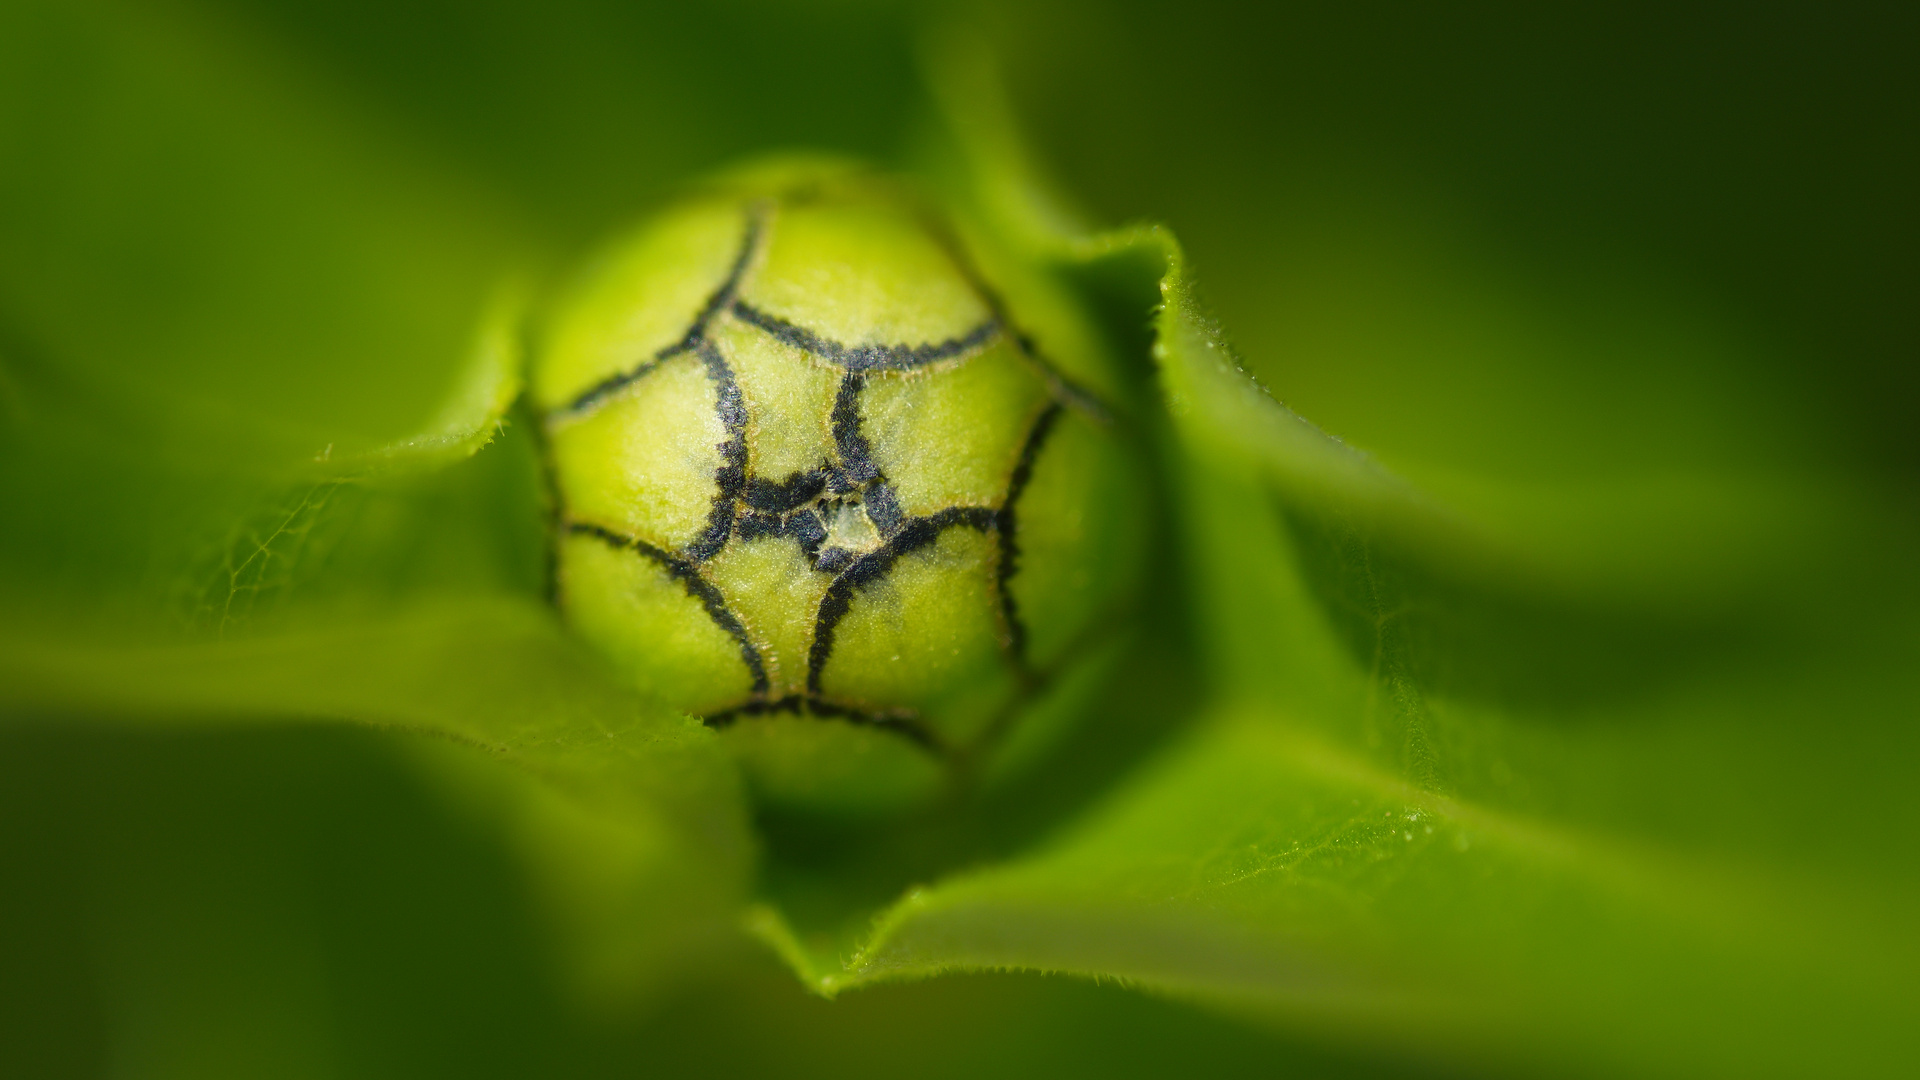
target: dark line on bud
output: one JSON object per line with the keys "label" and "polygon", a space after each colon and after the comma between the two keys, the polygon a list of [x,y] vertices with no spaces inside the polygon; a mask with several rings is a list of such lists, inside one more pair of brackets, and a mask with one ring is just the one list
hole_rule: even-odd
{"label": "dark line on bud", "polygon": [[727,607],[723,596],[713,584],[707,581],[691,563],[642,540],[619,533],[596,524],[576,521],[567,523],[570,534],[595,537],[616,550],[632,550],[663,567],[671,577],[681,582],[689,595],[699,600],[711,619],[737,642],[742,657],[752,676],[754,695],[764,696],[771,686],[759,651],[747,635],[745,627]]}
{"label": "dark line on bud", "polygon": [[768,212],[766,203],[756,203],[748,206],[746,228],[740,247],[723,284],[710,295],[679,344],[671,349],[675,351],[691,350],[705,338],[712,321],[735,296],[760,239]]}
{"label": "dark line on bud", "polygon": [[815,569],[831,574],[836,574],[847,567],[858,557],[856,552],[846,548],[834,547],[818,552],[815,563]]}
{"label": "dark line on bud", "polygon": [[950,751],[936,733],[915,714],[908,712],[870,712],[831,702],[815,696],[791,695],[773,702],[753,702],[709,715],[702,720],[710,728],[719,729],[729,726],[743,716],[759,716],[782,713],[845,721],[858,726],[872,727],[898,734],[934,754],[944,756]]}
{"label": "dark line on bud", "polygon": [[815,512],[810,508],[804,508],[787,515],[776,515],[749,509],[738,516],[735,534],[744,541],[770,537],[793,539],[811,564],[816,560],[827,535]]}
{"label": "dark line on bud", "polygon": [[834,477],[834,490],[842,494],[881,477],[878,465],[873,461],[871,446],[861,429],[862,421],[859,398],[866,381],[865,373],[850,370],[841,381],[831,415],[831,427],[839,460],[839,475]]}
{"label": "dark line on bud", "polygon": [[716,384],[716,412],[728,436],[716,446],[722,463],[715,473],[716,493],[713,498],[706,530],[685,552],[695,562],[703,562],[720,552],[732,534],[738,503],[747,485],[747,414],[741,390],[727,360],[711,342],[700,341],[694,349],[705,365],[708,378]]}
{"label": "dark line on bud", "polygon": [[872,448],[862,429],[863,418],[860,409],[860,394],[866,384],[867,376],[863,371],[849,370],[841,382],[831,415],[831,426],[839,462],[827,486],[837,494],[849,494],[860,491],[867,516],[883,538],[889,537],[899,528],[903,516],[896,497],[872,453]]}
{"label": "dark line on bud", "polygon": [[881,477],[867,487],[864,493],[864,509],[869,520],[883,538],[892,536],[902,525],[904,516],[894,492],[885,478]]}
{"label": "dark line on bud", "polygon": [[730,307],[735,316],[789,345],[856,372],[876,370],[909,370],[961,355],[985,345],[1000,332],[1001,324],[997,318],[989,318],[960,337],[933,343],[848,346],[824,337],[776,315],[761,310],[740,299],[735,299]]}
{"label": "dark line on bud", "polygon": [[743,496],[744,501],[754,509],[775,514],[785,514],[810,502],[824,490],[828,481],[828,471],[822,467],[803,472],[794,472],[783,481],[775,482],[759,477],[749,477]]}
{"label": "dark line on bud", "polygon": [[946,220],[937,213],[922,212],[919,216],[923,227],[933,236],[998,324],[1004,328],[1022,355],[1038,368],[1056,399],[1081,410],[1103,423],[1112,420],[1113,412],[1099,397],[1069,378],[1049,359],[1041,353],[1033,339],[1012,320],[998,291],[990,285],[974,263],[969,252]]}
{"label": "dark line on bud", "polygon": [[557,413],[578,413],[598,404],[601,400],[647,375],[667,359],[697,349],[704,340],[713,320],[733,300],[759,242],[767,212],[765,204],[749,206],[744,237],[723,283],[707,298],[692,324],[680,340],[663,348],[631,370],[610,376],[579,395]]}
{"label": "dark line on bud", "polygon": [[[1095,396],[1062,375],[1010,321],[999,297],[985,284],[950,234],[936,230],[992,315],[963,335],[936,343],[847,346],[751,305],[737,295],[771,216],[768,202],[749,206],[744,236],[724,282],[710,294],[684,335],[630,370],[603,380],[548,417],[584,412],[676,356],[695,353],[716,388],[715,410],[727,435],[717,446],[722,462],[715,472],[716,491],[704,532],[679,555],[592,523],[567,522],[570,533],[595,537],[617,550],[632,550],[664,568],[736,643],[752,677],[754,700],[704,718],[709,727],[721,728],[741,717],[788,711],[892,731],[939,755],[950,751],[935,732],[911,711],[869,712],[820,697],[823,672],[855,593],[887,577],[901,557],[934,543],[951,527],[995,532],[1000,542],[996,580],[1012,658],[1024,670],[1027,633],[1007,584],[1019,569],[1016,505],[1030,482],[1035,461],[1067,405],[1105,420],[1111,413]],[[1053,398],[1029,428],[1001,507],[955,506],[921,517],[906,517],[862,429],[860,397],[870,371],[909,371],[982,348],[1004,334],[1049,382]],[[846,369],[829,416],[837,461],[775,481],[749,475],[747,459],[747,410],[735,372],[709,336],[713,321],[725,311],[788,345]],[[770,683],[760,653],[716,586],[703,577],[697,565],[718,554],[735,535],[745,540],[779,536],[794,540],[817,570],[836,574],[816,613],[815,632],[808,659],[807,692],[768,702]],[[856,495],[884,543],[870,553],[823,547],[828,533],[815,502],[823,495]]]}
{"label": "dark line on bud", "polygon": [[998,511],[985,507],[960,506],[946,508],[928,516],[906,519],[885,545],[854,560],[830,585],[817,612],[815,632],[809,655],[808,690],[811,695],[820,694],[822,673],[831,654],[837,625],[848,612],[854,592],[882,579],[902,556],[934,543],[948,528],[963,526],[986,532],[997,527]]}
{"label": "dark line on bud", "polygon": [[996,581],[1008,632],[1008,648],[1017,663],[1024,665],[1027,633],[1009,586],[1009,580],[1018,570],[1019,549],[1017,539],[1016,504],[1030,480],[1036,458],[1063,411],[1063,406],[1056,401],[1051,403],[1041,412],[1030,429],[1010,479],[1006,499],[997,513],[997,526],[1001,556]]}
{"label": "dark line on bud", "polygon": [[628,372],[617,373],[594,385],[556,413],[560,415],[584,412],[614,393],[648,375],[663,362],[681,351],[677,344],[667,351],[650,358]]}

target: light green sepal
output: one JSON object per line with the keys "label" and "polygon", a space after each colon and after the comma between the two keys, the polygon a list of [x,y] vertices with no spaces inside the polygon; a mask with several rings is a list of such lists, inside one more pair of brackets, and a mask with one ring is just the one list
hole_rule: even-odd
{"label": "light green sepal", "polygon": [[932,798],[941,790],[946,773],[942,762],[911,741],[881,727],[852,724],[837,718],[783,715],[742,718],[722,730],[722,740],[743,766],[754,793],[764,800],[830,814],[862,815],[890,810]]}
{"label": "light green sepal", "polygon": [[630,547],[618,547],[595,535],[573,535],[561,540],[563,606],[573,627],[600,647],[642,692],[695,714],[721,709],[745,698],[752,684],[737,641],[716,624],[700,602],[660,564]]}
{"label": "light green sepal", "polygon": [[556,485],[560,597],[571,624],[642,691],[724,730],[763,798],[839,812],[923,801],[975,769],[1085,642],[1103,634],[1136,570],[1138,485],[1109,396],[1124,376],[1064,283],[949,223],[932,203],[880,174],[840,162],[784,158],[724,174],[602,256],[549,315],[532,379]]}

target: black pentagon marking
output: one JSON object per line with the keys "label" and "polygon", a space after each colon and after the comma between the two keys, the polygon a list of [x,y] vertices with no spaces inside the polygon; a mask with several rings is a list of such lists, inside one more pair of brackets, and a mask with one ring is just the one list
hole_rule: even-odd
{"label": "black pentagon marking", "polygon": [[[593,523],[569,522],[566,529],[652,560],[677,579],[720,628],[736,641],[751,675],[753,700],[708,716],[704,723],[719,729],[744,716],[786,713],[842,721],[896,733],[939,757],[954,752],[912,711],[871,712],[824,699],[819,686],[838,630],[856,592],[884,579],[901,557],[932,544],[948,529],[963,527],[996,534],[1001,549],[995,579],[1007,633],[1003,646],[1024,677],[1026,632],[1007,584],[1018,569],[1016,504],[1030,480],[1036,458],[1066,405],[1103,420],[1109,415],[1103,404],[1041,360],[1030,339],[1011,328],[998,297],[955,255],[993,316],[959,337],[935,343],[847,346],[746,303],[737,296],[766,232],[769,204],[751,205],[742,241],[725,281],[710,295],[681,339],[626,372],[610,376],[549,416],[582,413],[650,373],[665,360],[691,351],[699,356],[717,390],[715,411],[725,431],[713,503],[704,532],[678,555]],[[921,517],[905,517],[862,429],[859,397],[870,372],[911,370],[980,350],[1003,334],[1041,371],[1053,398],[1030,427],[1000,507],[952,506]],[[730,364],[710,338],[711,324],[723,311],[804,352],[846,369],[829,418],[836,459],[776,481],[752,475],[747,462],[747,406]],[[769,701],[770,682],[759,650],[698,564],[716,556],[735,535],[744,540],[772,537],[792,539],[817,571],[835,575],[816,613],[806,692]],[[884,543],[867,553],[824,545],[828,535],[819,510],[823,502],[856,495]]]}

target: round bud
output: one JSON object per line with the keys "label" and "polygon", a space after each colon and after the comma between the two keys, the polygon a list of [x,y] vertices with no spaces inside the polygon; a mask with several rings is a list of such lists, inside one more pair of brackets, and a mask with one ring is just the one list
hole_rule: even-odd
{"label": "round bud", "polygon": [[888,805],[933,790],[945,769],[994,741],[1107,624],[1137,555],[1136,478],[1111,416],[1120,381],[1110,356],[1068,295],[1042,275],[966,245],[897,186],[847,167],[789,163],[740,175],[672,208],[617,245],[587,272],[547,322],[531,381],[544,418],[559,504],[558,569],[561,604],[570,623],[646,693],[722,729],[765,794],[824,805]]}

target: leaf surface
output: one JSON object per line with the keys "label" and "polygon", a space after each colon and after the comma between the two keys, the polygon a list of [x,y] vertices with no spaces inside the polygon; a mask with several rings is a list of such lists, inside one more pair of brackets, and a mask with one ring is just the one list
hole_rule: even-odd
{"label": "leaf surface", "polygon": [[[1898,794],[1914,736],[1893,723],[1920,704],[1885,665],[1915,644],[1911,578],[1898,555],[1912,527],[1857,483],[1720,475],[1541,498],[1503,482],[1421,489],[1294,416],[1247,376],[1194,301],[1177,244],[1153,227],[1082,239],[1007,191],[1023,174],[1012,143],[976,111],[955,126],[974,124],[978,200],[1079,279],[1157,304],[1153,350],[1172,429],[1173,495],[1212,692],[1194,727],[1091,807],[1004,863],[932,879],[885,909],[857,950],[822,957],[768,912],[760,930],[823,992],[945,971],[1020,968],[1116,979],[1207,1000],[1299,1030],[1336,1030],[1470,1061],[1597,1071],[1792,1075],[1826,1068],[1878,1074],[1910,1054],[1915,938],[1899,913],[1913,898],[1914,877],[1891,852],[1910,850],[1914,815]],[[988,101],[975,87],[948,100]]]}

